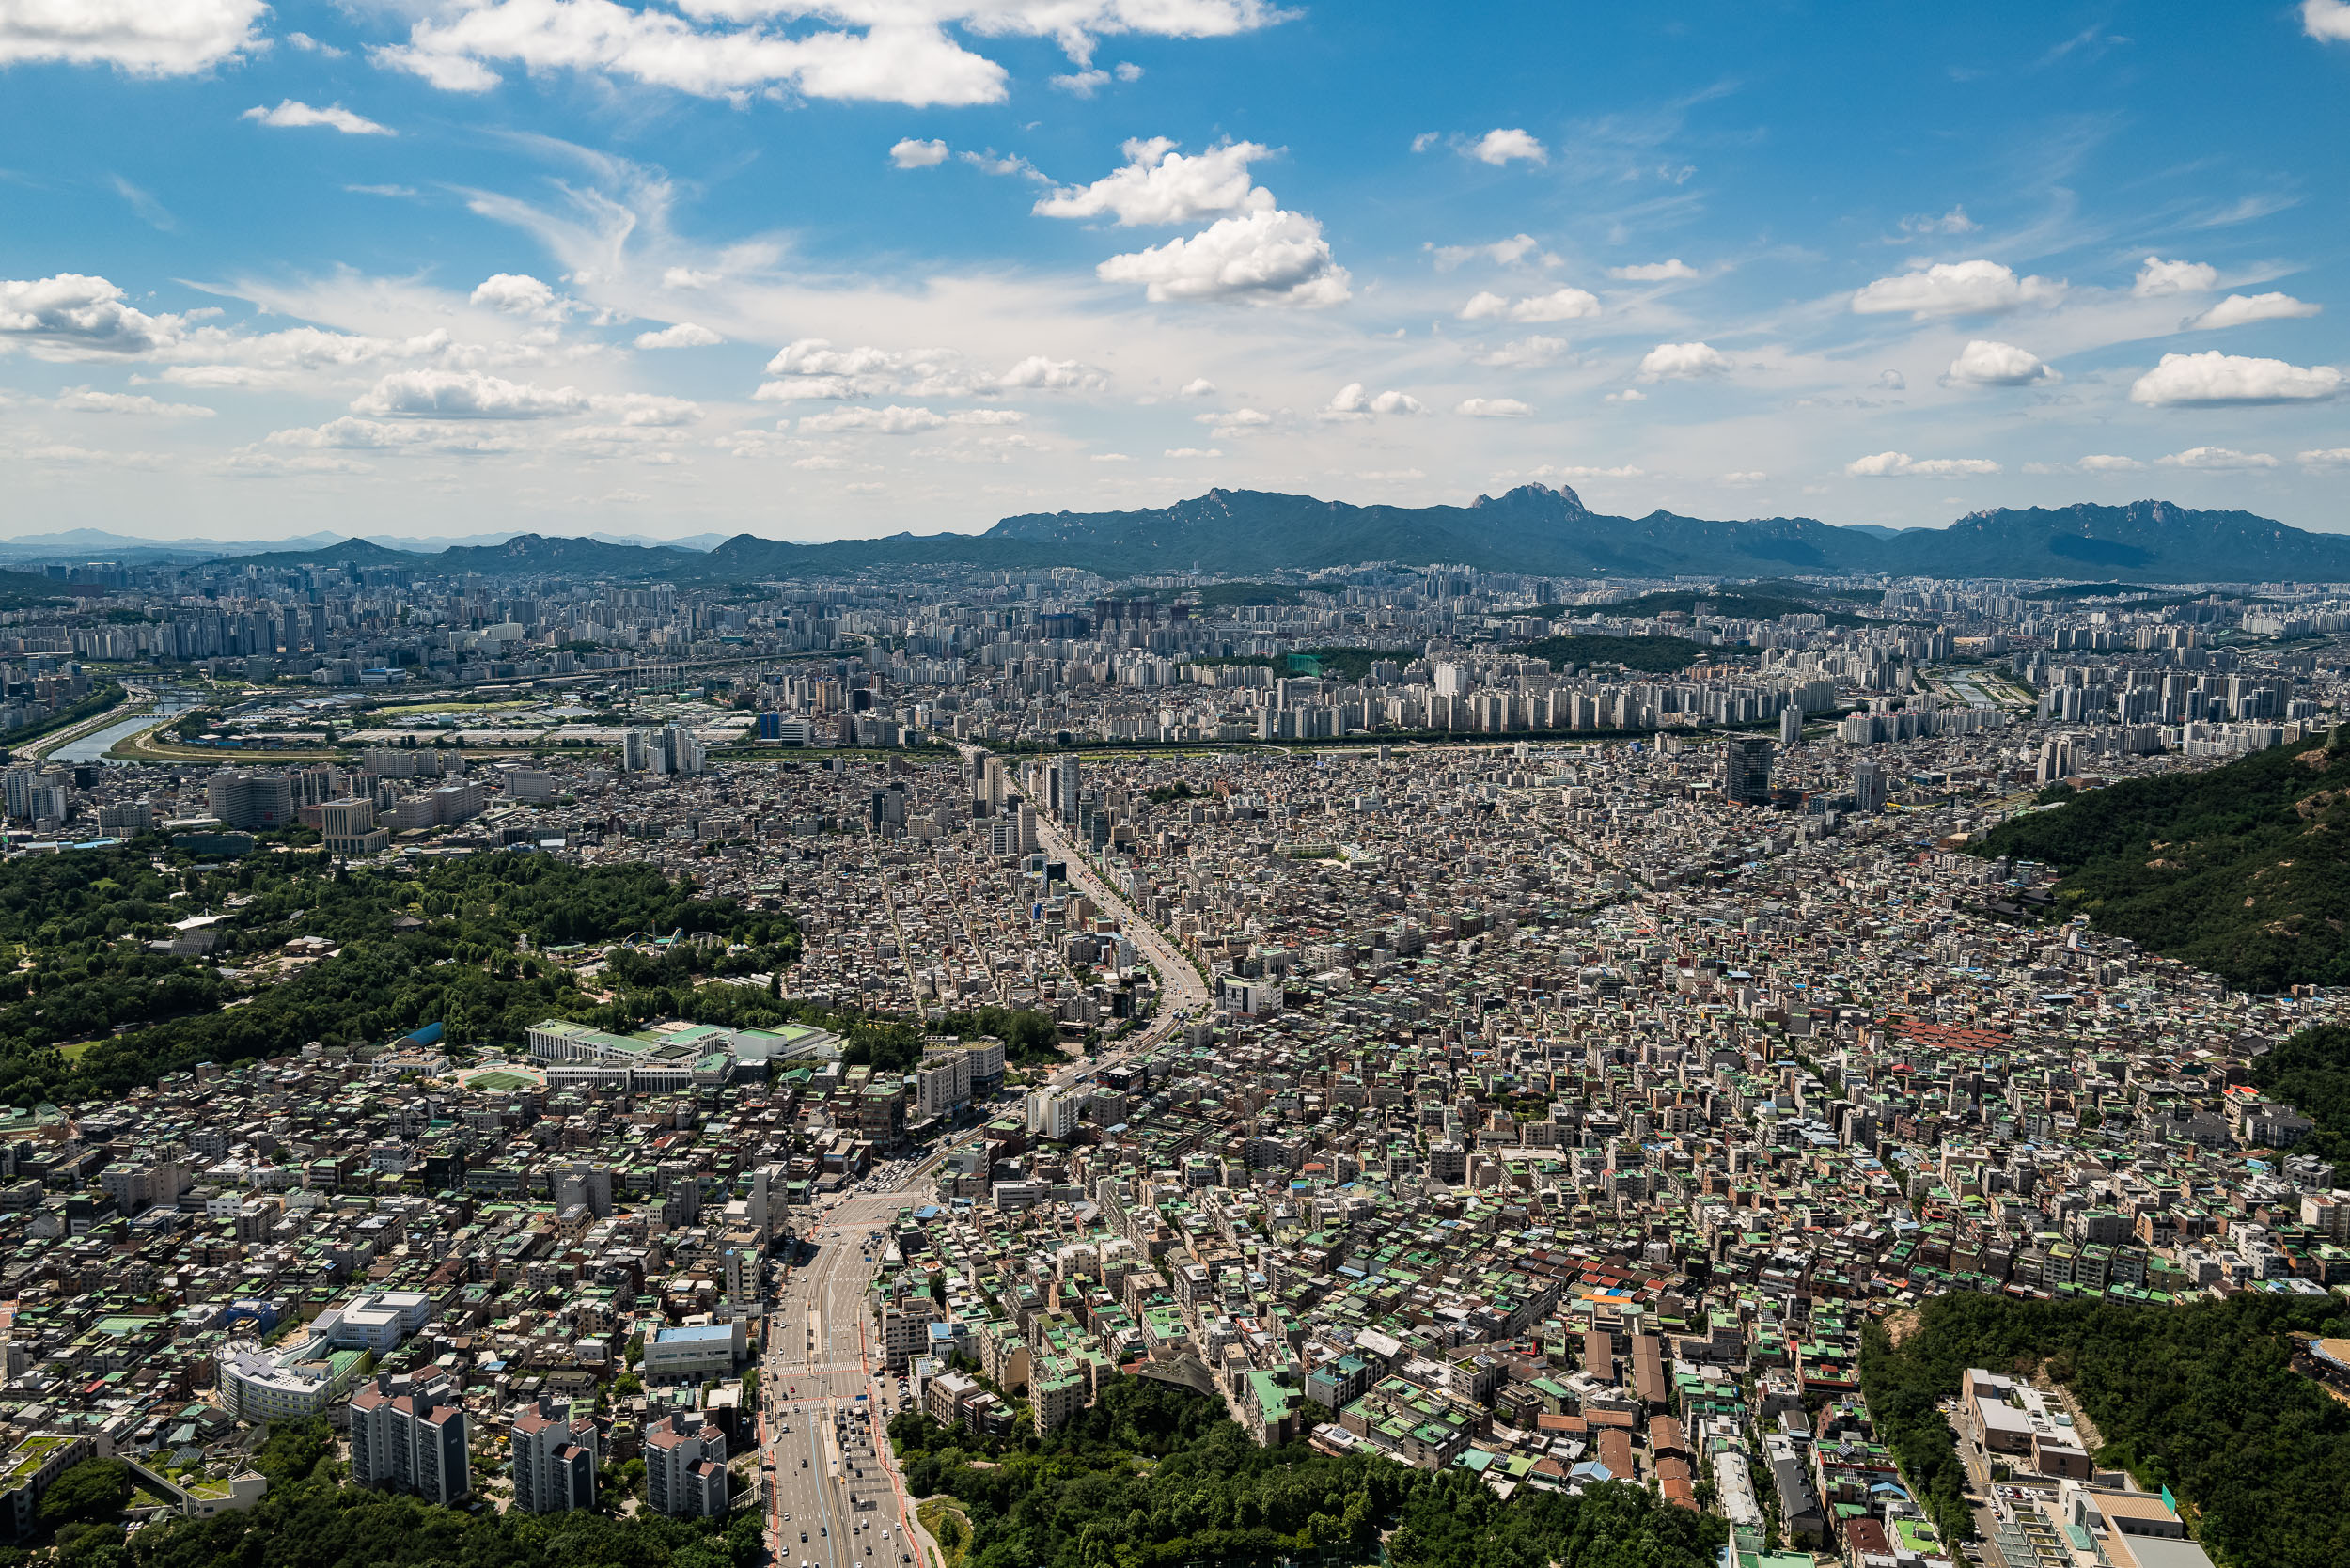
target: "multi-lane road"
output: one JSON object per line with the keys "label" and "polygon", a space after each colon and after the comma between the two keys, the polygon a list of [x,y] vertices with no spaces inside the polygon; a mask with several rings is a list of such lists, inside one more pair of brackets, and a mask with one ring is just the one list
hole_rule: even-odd
{"label": "multi-lane road", "polygon": [[[885,1364],[868,1298],[899,1209],[917,1200],[945,1154],[978,1134],[974,1130],[948,1140],[905,1172],[894,1190],[831,1199],[801,1226],[806,1262],[788,1264],[767,1318],[760,1413],[762,1507],[774,1562],[785,1568],[934,1568],[907,1496],[886,1453],[886,1422],[897,1407],[897,1376]],[[1160,977],[1163,997],[1152,1022],[1093,1061],[1067,1064],[1044,1080],[1064,1090],[1161,1043],[1214,1001],[1208,985],[1170,942],[1094,872],[1054,823],[1039,820],[1042,847],[1065,863],[1073,883],[1119,921]]]}
{"label": "multi-lane road", "polygon": [[1167,937],[1096,873],[1057,824],[1040,815],[1037,825],[1040,842],[1065,864],[1071,881],[1120,923],[1121,928],[1158,974],[1163,995],[1160,1010],[1150,1027],[1118,1053],[1126,1055],[1158,1043],[1213,1002],[1214,996],[1206,981]]}
{"label": "multi-lane road", "polygon": [[804,1264],[790,1267],[768,1317],[761,1403],[763,1497],[773,1560],[780,1564],[845,1568],[854,1561],[875,1568],[915,1560],[906,1537],[911,1509],[879,1462],[886,1419],[881,1407],[892,1389],[870,1340],[866,1294],[884,1242],[904,1198],[889,1193],[846,1198],[821,1215],[808,1236],[815,1249]]}

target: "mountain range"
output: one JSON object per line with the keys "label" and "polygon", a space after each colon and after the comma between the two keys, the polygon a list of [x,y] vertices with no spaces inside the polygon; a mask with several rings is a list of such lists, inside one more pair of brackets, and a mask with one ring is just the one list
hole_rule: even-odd
{"label": "mountain range", "polygon": [[290,541],[290,547],[225,557],[239,564],[399,566],[499,575],[556,572],[694,582],[853,573],[876,568],[963,565],[1001,570],[1075,565],[1113,577],[1193,570],[1228,574],[1304,572],[1365,563],[1445,564],[1548,575],[1629,578],[1814,576],[1876,572],[1903,575],[2119,581],[2140,584],[2350,581],[2350,536],[2308,531],[2241,510],[2193,510],[2164,501],[1977,510],[1942,528],[1841,527],[1801,516],[1719,522],[1656,510],[1637,519],[1590,511],[1571,489],[1528,485],[1463,505],[1367,506],[1267,492],[1218,490],[1160,509],[1009,516],[982,534],[911,534],[804,544],[740,534],[705,551],[682,543],[520,534],[425,552],[369,540]]}
{"label": "mountain range", "polygon": [[[328,530],[275,541],[222,541],[199,537],[167,541],[123,535],[99,529],[80,528],[0,540],[0,562],[78,564],[96,559],[145,565],[174,561],[192,562],[230,557],[246,558],[258,552],[278,554],[308,552],[354,541],[354,537]],[[451,548],[498,545],[521,534],[520,529],[457,537],[367,536],[366,541],[405,554],[437,554]],[[726,541],[727,535],[710,533],[660,541],[641,535],[592,533],[581,537],[605,543],[705,551]]]}

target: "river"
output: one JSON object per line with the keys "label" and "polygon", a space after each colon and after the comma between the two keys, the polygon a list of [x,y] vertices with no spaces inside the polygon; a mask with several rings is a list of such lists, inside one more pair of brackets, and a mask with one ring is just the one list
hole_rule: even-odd
{"label": "river", "polygon": [[116,744],[186,709],[191,704],[166,697],[153,711],[122,720],[55,748],[44,756],[43,762],[58,762],[71,765],[112,762],[106,754]]}

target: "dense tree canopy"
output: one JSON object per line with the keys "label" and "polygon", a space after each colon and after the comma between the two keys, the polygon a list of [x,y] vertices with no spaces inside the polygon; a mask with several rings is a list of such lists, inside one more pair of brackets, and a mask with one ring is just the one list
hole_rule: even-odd
{"label": "dense tree canopy", "polygon": [[2040,1372],[2071,1389],[2104,1441],[2099,1462],[2127,1469],[2147,1488],[2168,1485],[2186,1505],[2206,1551],[2229,1568],[2328,1568],[2350,1560],[2350,1410],[2291,1368],[2292,1334],[2350,1334],[2350,1311],[2337,1299],[2251,1294],[2183,1307],[2131,1306],[2094,1300],[2035,1302],[1958,1293],[1927,1302],[1919,1327],[1898,1348],[1873,1325],[1867,1333],[1861,1365],[1864,1393],[1883,1435],[1943,1529],[1958,1540],[1971,1533],[1953,1435],[1933,1402],[1954,1395],[1967,1367],[2012,1374]]}
{"label": "dense tree canopy", "polygon": [[1684,668],[1708,655],[1708,649],[1689,639],[1672,636],[1629,636],[1595,634],[1553,636],[1512,646],[1510,652],[1542,658],[1556,667],[1611,664],[1652,673],[1670,673]]}
{"label": "dense tree canopy", "polygon": [[542,1516],[485,1511],[478,1514],[427,1506],[415,1497],[343,1485],[331,1435],[321,1420],[279,1425],[256,1455],[256,1467],[269,1480],[269,1491],[257,1508],[199,1522],[169,1521],[138,1531],[126,1550],[117,1544],[86,1568],[540,1568],[557,1562],[576,1568],[754,1568],[762,1559],[760,1514],[749,1508],[708,1525],[645,1513],[623,1519],[588,1511]]}
{"label": "dense tree canopy", "polygon": [[[159,841],[0,863],[0,939],[27,945],[34,966],[0,979],[0,1103],[111,1094],[204,1060],[230,1063],[292,1051],[307,1041],[377,1043],[437,1021],[455,1043],[517,1042],[526,1025],[556,1015],[615,1027],[735,1005],[726,993],[767,1000],[746,987],[697,985],[709,976],[780,968],[796,958],[799,937],[791,917],[706,899],[647,864],[582,868],[548,856],[500,853],[439,860],[425,870],[337,870],[317,853],[261,854],[210,870],[176,863]],[[594,1001],[568,968],[534,949],[636,935],[649,939],[647,951],[622,953],[610,968],[615,998]],[[274,955],[303,934],[340,944],[337,955],[257,989],[240,1007],[223,1008],[243,987],[221,974]],[[193,915],[219,914],[212,949],[200,956],[168,957],[145,948]],[[682,932],[726,938],[716,947],[683,941],[654,950],[649,940]],[[54,1045],[96,1039],[70,1066]]]}
{"label": "dense tree canopy", "polygon": [[2215,973],[2246,989],[2273,990],[2295,984],[2350,984],[2350,753],[2314,739],[2258,753],[2223,767],[2132,780],[2076,793],[2047,809],[2012,819],[1988,834],[1977,853],[2043,861],[2065,872],[2058,889],[2058,912],[2089,915],[2097,928]]}
{"label": "dense tree canopy", "polygon": [[1174,1385],[1123,1376],[1104,1382],[1098,1403],[1046,1438],[991,1439],[942,1429],[917,1413],[902,1413],[890,1423],[891,1439],[916,1495],[949,1494],[968,1512],[968,1568],[1167,1567],[1203,1560],[1239,1564],[1334,1548],[1369,1560],[1386,1529],[1390,1560],[1402,1568],[1700,1568],[1714,1560],[1724,1536],[1721,1522],[1664,1503],[1645,1488],[1611,1483],[1576,1497],[1543,1493],[1505,1502],[1481,1482],[1461,1470],[1435,1476],[1370,1454],[1330,1457],[1299,1443],[1271,1450],[1252,1444],[1217,1402]]}
{"label": "dense tree canopy", "polygon": [[118,1460],[92,1458],[65,1469],[40,1497],[37,1511],[39,1523],[53,1529],[70,1524],[108,1519],[121,1511],[131,1493],[129,1466]]}
{"label": "dense tree canopy", "polygon": [[2350,1027],[2326,1026],[2298,1032],[2254,1060],[2251,1070],[2253,1083],[2267,1094],[2300,1110],[2316,1123],[2315,1131],[2297,1149],[2338,1162],[2350,1162]]}

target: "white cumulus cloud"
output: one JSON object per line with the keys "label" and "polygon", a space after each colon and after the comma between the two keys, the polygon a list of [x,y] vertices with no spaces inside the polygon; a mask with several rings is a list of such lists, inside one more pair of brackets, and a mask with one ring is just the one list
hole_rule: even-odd
{"label": "white cumulus cloud", "polygon": [[1355,382],[1342,386],[1318,416],[1326,421],[1366,421],[1383,415],[1413,415],[1422,412],[1424,405],[1417,399],[1396,390],[1386,390],[1374,395],[1369,394],[1363,383]]}
{"label": "white cumulus cloud", "polygon": [[1578,288],[1563,287],[1551,292],[1512,301],[1489,291],[1480,290],[1460,309],[1459,319],[1466,321],[1500,319],[1528,323],[1541,323],[1594,317],[1601,313],[1601,304],[1595,296]]}
{"label": "white cumulus cloud", "polygon": [[1185,398],[1195,398],[1214,395],[1217,389],[1214,384],[1206,378],[1200,377],[1192,380],[1180,388],[1178,396]]}
{"label": "white cumulus cloud", "polygon": [[325,127],[347,134],[368,135],[393,135],[391,129],[338,105],[317,107],[287,98],[274,108],[258,105],[243,112],[241,118],[277,128]]}
{"label": "white cumulus cloud", "polygon": [[1083,218],[1108,215],[1120,227],[1186,223],[1207,215],[1274,207],[1272,193],[1250,183],[1248,165],[1268,155],[1268,149],[1252,142],[1228,143],[1189,157],[1173,149],[1178,144],[1167,137],[1129,139],[1122,146],[1128,164],[1091,184],[1060,189],[1034,203],[1033,212],[1048,217]]}
{"label": "white cumulus cloud", "polygon": [[658,330],[650,330],[638,334],[634,340],[636,347],[645,350],[713,346],[724,343],[724,337],[716,332],[689,321],[682,321]]}
{"label": "white cumulus cloud", "polygon": [[1053,39],[1085,73],[1098,38],[1117,34],[1184,39],[1233,36],[1276,24],[1290,14],[1262,0],[681,0],[680,11],[632,7],[613,0],[449,0],[413,24],[407,42],[372,51],[379,65],[410,71],[446,90],[480,92],[498,84],[500,68],[591,72],[702,96],[739,100],[756,95],[896,102],[915,106],[997,103],[1006,98],[1009,74],[1002,65],[964,46],[964,39],[1012,36]]}
{"label": "white cumulus cloud", "polygon": [[2165,354],[2155,368],[2139,376],[2128,394],[2133,402],[2152,406],[2278,403],[2322,401],[2341,395],[2345,385],[2342,372],[2330,366],[2298,367],[2279,359],[2230,355],[2213,351],[2193,354]]}
{"label": "white cumulus cloud", "polygon": [[2014,345],[1990,340],[1977,339],[1969,341],[1949,368],[1945,378],[1948,383],[1990,386],[2014,386],[2060,382],[2061,374],[2029,352]]}
{"label": "white cumulus cloud", "polygon": [[2156,459],[2157,465],[2186,469],[2223,471],[2234,471],[2277,468],[2280,463],[2273,455],[2263,453],[2247,453],[2221,447],[2201,446]]}
{"label": "white cumulus cloud", "polygon": [[1073,360],[1058,360],[1042,355],[1029,355],[987,384],[993,389],[1005,391],[1025,390],[1097,390],[1106,384],[1106,378]]}
{"label": "white cumulus cloud", "polygon": [[1139,252],[1111,257],[1095,269],[1104,281],[1143,284],[1152,302],[1230,300],[1258,305],[1320,307],[1340,304],[1351,297],[1349,273],[1337,264],[1319,224],[1308,216],[1274,208],[1264,208],[1220,220],[1201,232]]}
{"label": "white cumulus cloud", "polygon": [[2019,277],[2011,268],[1985,259],[1937,264],[1872,282],[1855,293],[1850,308],[1861,314],[1908,313],[1917,318],[2002,313],[2029,305],[2051,305],[2062,296],[2068,285],[2038,276]]}
{"label": "white cumulus cloud", "polygon": [[2313,39],[2328,42],[2350,41],[2350,5],[2342,0],[2304,0],[2299,11],[2306,35]]}
{"label": "white cumulus cloud", "polygon": [[2139,460],[2126,456],[2111,454],[2090,454],[2080,459],[2076,466],[2085,473],[2118,473],[2142,470],[2145,465]]}
{"label": "white cumulus cloud", "polygon": [[2142,298],[2154,298],[2208,291],[2217,286],[2218,271],[2213,265],[2147,256],[2144,259],[2132,286],[2133,296]]}
{"label": "white cumulus cloud", "polygon": [[1641,282],[1664,281],[1693,278],[1699,275],[1696,269],[1676,258],[1660,262],[1623,266],[1608,269],[1608,275],[1619,280]]}
{"label": "white cumulus cloud", "polygon": [[1547,150],[1540,140],[1523,129],[1496,128],[1463,149],[1464,155],[1499,167],[1518,159],[1541,165],[1547,162]]}
{"label": "white cumulus cloud", "polygon": [[1886,478],[1912,477],[1949,478],[1992,475],[2001,472],[1998,463],[1984,459],[1913,459],[1908,453],[1887,451],[1856,460],[1846,465],[1846,473],[1855,477]]}
{"label": "white cumulus cloud", "polygon": [[764,367],[766,374],[776,376],[897,376],[932,371],[947,355],[941,351],[896,351],[866,346],[837,350],[826,338],[804,338],[786,345]]}
{"label": "white cumulus cloud", "polygon": [[586,413],[592,404],[588,396],[570,386],[549,389],[473,371],[421,369],[389,373],[350,405],[353,414],[368,416],[508,419],[529,419]]}
{"label": "white cumulus cloud", "polygon": [[889,156],[895,166],[901,169],[912,169],[937,166],[948,157],[948,148],[943,140],[905,138],[897,142],[889,149]]}
{"label": "white cumulus cloud", "polygon": [[12,339],[28,342],[37,356],[62,359],[151,353],[171,346],[186,334],[185,319],[175,315],[150,315],[124,303],[124,291],[102,276],[62,273],[43,279],[0,281],[0,348]]}
{"label": "white cumulus cloud", "polygon": [[1454,413],[1461,416],[1481,418],[1512,418],[1528,416],[1533,411],[1529,405],[1516,399],[1473,397],[1463,400],[1455,406]]}
{"label": "white cumulus cloud", "polygon": [[55,399],[55,405],[65,411],[171,418],[209,418],[215,416],[216,410],[196,404],[162,401],[150,396],[98,391],[84,386],[66,390]]}
{"label": "white cumulus cloud", "polygon": [[240,55],[267,47],[253,29],[267,8],[261,0],[0,0],[0,66],[36,61],[110,65],[136,76],[172,76],[196,73]]}
{"label": "white cumulus cloud", "polygon": [[1725,373],[1733,368],[1731,360],[1711,345],[1701,342],[1658,344],[1642,358],[1638,369],[1639,379],[1651,381],[1665,379],[1695,379]]}
{"label": "white cumulus cloud", "polygon": [[2284,293],[2272,291],[2254,295],[2231,294],[2181,324],[2188,329],[2212,330],[2274,320],[2304,318],[2322,314],[2322,305],[2302,301]]}
{"label": "white cumulus cloud", "polygon": [[498,274],[487,278],[471,292],[470,304],[518,316],[547,317],[560,313],[554,289],[545,282],[528,274]]}
{"label": "white cumulus cloud", "polygon": [[1201,414],[1194,416],[1194,421],[1211,427],[1211,435],[1219,439],[1235,437],[1261,431],[1274,424],[1273,416],[1252,407],[1242,407],[1229,412]]}
{"label": "white cumulus cloud", "polygon": [[2350,447],[2301,451],[2295,460],[2303,465],[2316,467],[2330,467],[2350,463]]}
{"label": "white cumulus cloud", "polygon": [[824,338],[806,338],[788,345],[768,361],[764,371],[776,380],[763,384],[754,396],[760,400],[844,400],[885,395],[925,397],[985,396],[1010,391],[1096,390],[1107,384],[1105,377],[1076,361],[1031,353],[997,375],[963,368],[955,352],[934,349],[896,350],[866,345],[839,349]]}

